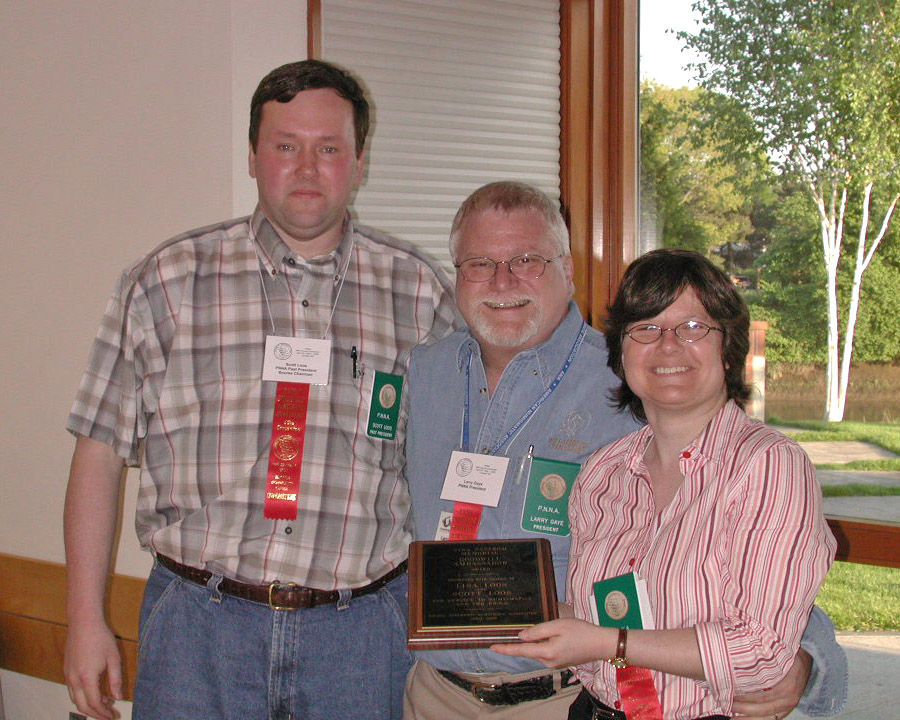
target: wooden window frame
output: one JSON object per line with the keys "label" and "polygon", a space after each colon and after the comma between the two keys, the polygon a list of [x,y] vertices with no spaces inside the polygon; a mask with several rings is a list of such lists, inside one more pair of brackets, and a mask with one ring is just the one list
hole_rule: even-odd
{"label": "wooden window frame", "polygon": [[599,326],[614,295],[624,270],[633,259],[637,226],[637,164],[638,160],[637,111],[637,40],[638,0],[561,0],[562,92],[561,147],[561,196],[569,217],[575,273],[576,301],[591,325]]}

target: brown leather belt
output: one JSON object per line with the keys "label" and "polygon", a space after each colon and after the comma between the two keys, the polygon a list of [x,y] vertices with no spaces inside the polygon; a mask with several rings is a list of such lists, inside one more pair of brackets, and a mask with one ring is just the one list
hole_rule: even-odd
{"label": "brown leather belt", "polygon": [[[217,589],[225,594],[267,605],[274,610],[294,610],[303,608],[307,609],[321,605],[337,603],[339,597],[339,590],[328,591],[300,586],[294,583],[275,582],[262,585],[254,585],[223,578]],[[161,565],[177,575],[197,584],[206,585],[212,576],[211,572],[181,564],[163,555],[157,555],[156,559]],[[400,565],[368,585],[350,590],[350,597],[354,598],[375,592],[406,572],[407,561],[403,561]]]}

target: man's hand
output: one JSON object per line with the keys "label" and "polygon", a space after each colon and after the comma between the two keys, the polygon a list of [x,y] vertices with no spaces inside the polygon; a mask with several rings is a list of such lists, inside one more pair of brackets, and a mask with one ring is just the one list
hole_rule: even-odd
{"label": "man's hand", "polygon": [[812,658],[804,650],[800,649],[791,668],[786,676],[776,685],[771,689],[739,697],[735,697],[732,709],[734,713],[742,717],[772,720],[776,717],[780,720],[789,714],[799,702],[806,687],[809,678],[812,662]]}
{"label": "man's hand", "polygon": [[[123,698],[121,661],[113,633],[104,622],[85,626],[70,624],[67,636],[64,666],[64,672],[70,698],[80,712],[101,720],[113,720],[120,716],[113,706],[114,700]],[[111,694],[105,696],[102,686],[104,674]]]}

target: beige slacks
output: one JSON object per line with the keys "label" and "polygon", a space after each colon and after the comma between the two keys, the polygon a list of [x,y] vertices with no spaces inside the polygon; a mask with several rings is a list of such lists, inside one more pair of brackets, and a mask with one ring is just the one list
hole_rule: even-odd
{"label": "beige slacks", "polygon": [[455,685],[443,677],[428,663],[417,661],[407,677],[404,699],[404,720],[479,720],[486,717],[495,720],[566,720],[569,707],[580,692],[582,686],[577,683],[560,689],[560,671],[540,670],[534,672],[512,675],[503,673],[473,676],[462,674],[468,679],[486,683],[508,683],[553,674],[556,694],[545,699],[527,701],[512,705],[489,705],[480,701],[472,694]]}

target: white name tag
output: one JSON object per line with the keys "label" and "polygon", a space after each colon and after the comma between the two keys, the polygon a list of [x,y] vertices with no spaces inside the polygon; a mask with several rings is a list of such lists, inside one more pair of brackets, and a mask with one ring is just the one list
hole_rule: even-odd
{"label": "white name tag", "polygon": [[263,372],[263,380],[273,381],[327,385],[329,381],[332,340],[328,339],[317,339],[276,336],[267,336]]}
{"label": "white name tag", "polygon": [[458,451],[453,451],[450,460],[440,498],[446,500],[459,501],[495,507],[498,505],[510,458],[505,457]]}

